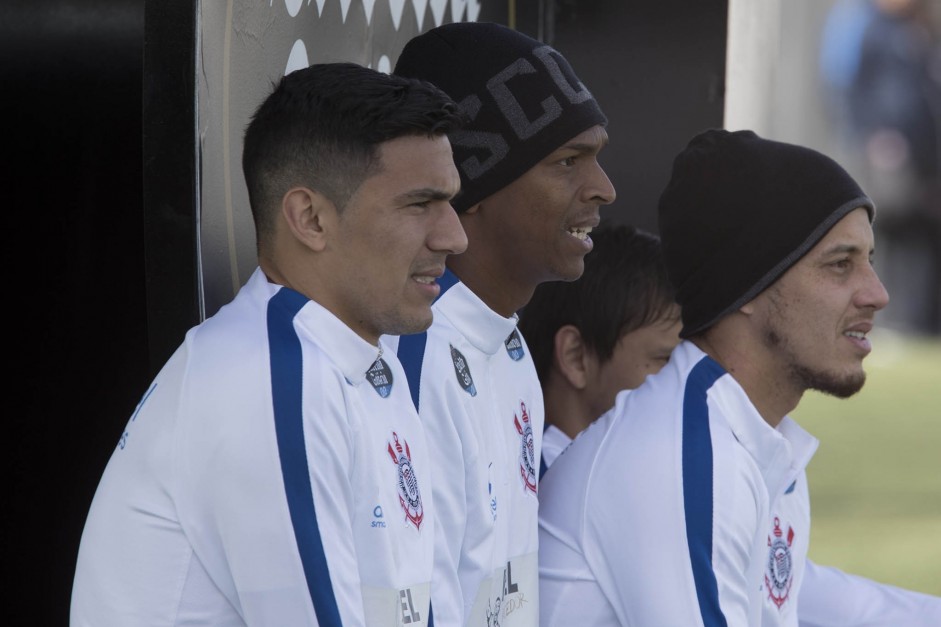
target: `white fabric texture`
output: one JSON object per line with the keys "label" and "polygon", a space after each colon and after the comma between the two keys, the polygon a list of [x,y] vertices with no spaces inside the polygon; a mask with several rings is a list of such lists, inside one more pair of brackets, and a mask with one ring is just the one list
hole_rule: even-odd
{"label": "white fabric texture", "polygon": [[[684,341],[666,366],[638,389],[619,394],[614,408],[578,436],[545,474],[541,488],[540,535],[541,616],[543,626],[580,624],[646,626],[745,625],[797,625],[795,597],[802,577],[809,531],[809,508],[803,470],[816,448],[817,442],[786,417],[777,431],[762,420],[738,384],[692,344]],[[774,571],[768,571],[771,544],[778,555]]]}
{"label": "white fabric texture", "polygon": [[447,272],[444,283],[452,282],[433,306],[434,321],[426,335],[424,349],[408,358],[401,345],[415,339],[414,335],[400,338],[399,355],[411,377],[419,377],[419,411],[431,447],[436,469],[432,480],[437,514],[435,568],[432,584],[432,609],[436,627],[492,625],[536,627],[538,623],[538,509],[537,488],[544,414],[541,390],[528,349],[516,329],[517,317],[505,318],[489,308],[452,274]]}
{"label": "white fabric texture", "polygon": [[547,467],[551,465],[568,445],[572,441],[564,432],[554,425],[548,425],[544,431],[542,451],[542,457]]}
{"label": "white fabric texture", "polygon": [[427,621],[433,554],[433,502],[428,444],[410,397],[404,372],[391,349],[382,354],[321,306],[293,291],[270,283],[258,269],[229,305],[193,329],[153,382],[130,421],[104,473],[89,514],[80,547],[72,599],[72,625],[301,625],[388,626]]}
{"label": "white fabric texture", "polygon": [[[744,508],[738,516],[715,516],[716,521],[756,521],[754,495],[761,492],[758,476],[773,477],[771,464],[762,473],[761,452],[778,450],[785,458],[767,458],[790,478],[797,469],[796,481],[771,502],[767,542],[747,543],[756,530],[743,525],[729,527],[733,537],[713,538],[713,567],[718,581],[727,583],[720,590],[721,611],[728,625],[795,625],[795,615],[800,627],[922,627],[941,625],[941,598],[883,584],[805,560],[809,532],[809,500],[804,469],[817,443],[787,417],[777,429],[791,448],[777,444],[760,424],[732,428],[731,435],[749,454],[733,453],[752,475],[750,484],[742,482],[741,469],[713,462],[714,507],[723,502]],[[625,444],[630,429],[645,429],[641,423],[616,429],[613,423],[638,419],[625,417],[630,390],[620,394],[615,408],[602,419],[605,425],[588,429],[592,433],[585,442],[567,449],[567,437],[558,429],[551,448],[545,444],[544,461],[551,466],[556,458],[545,450],[577,452],[578,460],[559,465],[541,489],[541,590],[543,625],[704,625],[721,624],[713,613],[713,622],[698,608],[701,599],[694,585],[675,586],[645,601],[629,592],[630,603],[663,606],[640,611],[621,599],[610,600],[608,596],[624,588],[652,590],[647,574],[661,575],[664,568],[621,568],[608,557],[609,546],[644,541],[625,526],[604,539],[599,535],[605,523],[591,524],[588,517],[613,515],[616,527],[635,518],[619,516],[625,499],[611,497],[611,490],[621,490],[620,472],[645,472],[652,478],[666,467],[651,457],[655,453]],[[654,392],[632,409],[652,421],[683,411],[675,402],[665,402],[672,394],[679,399],[691,364],[704,355],[689,344],[671,360],[672,374],[658,384],[660,397]],[[772,545],[780,562],[774,570],[766,567],[760,581],[751,581],[751,587],[762,591],[760,601],[749,594],[747,580],[736,587],[735,578],[721,572],[729,561],[745,566],[749,573],[772,559]],[[685,516],[665,524],[664,530],[676,543],[661,556],[647,555],[656,562],[678,562],[679,573],[686,568],[676,554],[688,550],[690,544],[682,539],[676,522],[687,522]],[[659,498],[676,500],[676,488],[682,484],[681,471],[672,465],[672,492],[663,492]],[[648,508],[645,501],[627,499],[642,512],[663,512],[663,506]],[[722,489],[722,485],[752,485],[737,502],[735,490]],[[590,495],[580,502],[569,494],[580,495],[591,472]],[[721,411],[734,411],[735,404],[716,399],[715,407]],[[636,462],[616,464],[617,455],[634,457]],[[593,496],[615,503],[600,509]],[[656,438],[671,437],[670,430],[657,429]],[[761,623],[750,617],[757,613],[755,604],[761,604]],[[686,371],[674,364],[674,359],[685,359]],[[644,498],[656,500],[656,492],[647,490]],[[614,555],[630,550],[613,546]],[[729,547],[731,555],[722,557],[722,547]],[[643,529],[655,534],[653,524]],[[634,586],[631,576],[643,582]],[[546,429],[546,442],[553,428]]]}

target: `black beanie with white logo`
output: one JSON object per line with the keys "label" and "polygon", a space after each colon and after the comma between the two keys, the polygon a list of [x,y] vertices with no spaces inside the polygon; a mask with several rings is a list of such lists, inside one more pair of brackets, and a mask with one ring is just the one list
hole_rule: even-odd
{"label": "black beanie with white logo", "polygon": [[591,93],[579,80],[565,58],[551,47],[503,25],[481,22],[460,22],[436,27],[410,40],[402,51],[393,73],[434,83],[459,104],[470,120],[462,129],[448,135],[463,187],[452,203],[457,211],[462,212],[514,181],[541,160],[584,131],[596,125],[606,125],[607,120]]}
{"label": "black beanie with white logo", "polygon": [[844,169],[831,158],[805,147],[764,139],[753,132],[711,129],[697,135],[674,160],[671,178],[661,196],[658,209],[659,230],[664,258],[682,313],[683,327],[679,336],[686,338],[706,329],[757,296],[820,241],[836,223],[856,208],[866,207],[871,222],[876,211],[873,203]]}

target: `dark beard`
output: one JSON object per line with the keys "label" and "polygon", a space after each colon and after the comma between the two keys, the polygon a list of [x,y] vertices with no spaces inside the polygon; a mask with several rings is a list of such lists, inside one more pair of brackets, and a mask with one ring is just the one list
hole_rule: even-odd
{"label": "dark beard", "polygon": [[812,389],[842,399],[848,398],[861,390],[866,380],[866,374],[862,372],[841,376],[831,373],[815,371],[800,365],[791,365],[789,376],[804,389]]}
{"label": "dark beard", "polygon": [[[800,391],[813,390],[839,398],[848,398],[861,390],[866,382],[866,373],[861,371],[843,375],[812,369],[802,364],[797,363],[789,347],[786,339],[782,337],[773,323],[765,327],[764,340],[766,346],[783,351],[789,354],[791,362],[788,366],[786,375]],[[782,301],[776,287],[772,286],[769,290],[768,297],[778,316],[786,315],[787,307]]]}
{"label": "dark beard", "polygon": [[[867,377],[864,371],[843,376],[828,372],[814,370],[801,364],[791,363],[787,375],[794,384],[801,390],[805,391],[810,389],[842,399],[848,398],[861,390]],[[772,328],[766,329],[765,341],[768,346],[786,348],[786,344],[781,336]]]}

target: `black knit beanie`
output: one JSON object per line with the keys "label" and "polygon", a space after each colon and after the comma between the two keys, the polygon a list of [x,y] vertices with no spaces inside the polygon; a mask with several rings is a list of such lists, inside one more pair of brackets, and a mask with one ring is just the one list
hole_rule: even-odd
{"label": "black knit beanie", "polygon": [[519,32],[495,23],[463,22],[443,25],[411,39],[402,51],[394,70],[394,74],[429,81],[445,91],[469,116],[470,122],[462,129],[449,135],[463,189],[452,203],[457,211],[462,212],[514,181],[541,160],[579,134],[596,125],[605,125],[607,120],[589,90],[580,82],[564,57],[552,48]]}
{"label": "black knit beanie", "polygon": [[842,218],[856,208],[866,207],[871,223],[876,207],[844,169],[832,159],[809,148],[763,139],[751,131],[710,130],[698,134],[674,160],[671,179],[660,198],[658,220],[664,258],[682,310],[683,327],[679,336],[687,338],[707,328],[760,294],[806,253]]}

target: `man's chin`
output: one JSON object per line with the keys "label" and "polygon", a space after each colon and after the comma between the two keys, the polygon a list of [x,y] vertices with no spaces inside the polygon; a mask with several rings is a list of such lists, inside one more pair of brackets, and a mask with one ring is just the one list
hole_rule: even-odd
{"label": "man's chin", "polygon": [[808,389],[812,389],[828,395],[843,399],[851,397],[861,390],[865,384],[866,376],[865,372],[861,371],[846,375],[835,375],[831,373],[805,373],[805,380]]}
{"label": "man's chin", "polygon": [[395,333],[390,333],[390,335],[410,335],[424,332],[431,326],[433,319],[430,309],[426,315],[415,316],[400,320]]}

